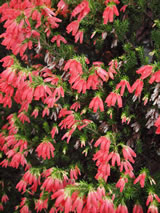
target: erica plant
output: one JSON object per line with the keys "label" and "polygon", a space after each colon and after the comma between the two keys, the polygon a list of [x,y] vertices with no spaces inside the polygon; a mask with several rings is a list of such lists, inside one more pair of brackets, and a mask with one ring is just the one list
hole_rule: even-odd
{"label": "erica plant", "polygon": [[159,208],[160,196],[159,170],[160,154],[159,136],[160,132],[160,100],[159,96],[160,86],[160,52],[160,22],[159,18],[160,6],[157,0],[153,1],[141,0],[79,0],[75,1],[67,0],[9,0],[2,3],[0,7],[0,19],[2,32],[0,36],[1,40],[1,49],[5,49],[5,55],[1,54],[0,93],[0,113],[1,117],[0,128],[0,211],[25,213],[36,212],[115,213],[140,212],[157,213]]}

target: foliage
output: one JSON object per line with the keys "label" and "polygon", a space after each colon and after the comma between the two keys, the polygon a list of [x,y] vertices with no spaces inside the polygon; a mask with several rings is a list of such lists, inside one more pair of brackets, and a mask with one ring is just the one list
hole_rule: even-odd
{"label": "foliage", "polygon": [[[1,16],[0,22],[3,26],[3,32],[0,36],[2,45],[6,48],[9,54],[1,58],[3,69],[0,75],[0,106],[1,110],[0,137],[1,178],[0,185],[0,210],[4,212],[18,212],[22,213],[37,212],[74,212],[81,213],[98,212],[102,213],[123,212],[158,212],[160,198],[159,181],[159,165],[155,163],[160,160],[159,151],[160,117],[159,113],[160,103],[159,93],[160,87],[160,70],[159,57],[160,35],[159,6],[154,1],[140,0],[136,1],[132,0],[86,0],[80,1],[60,0],[11,0],[1,2],[0,12]],[[4,203],[8,202],[8,206]]]}

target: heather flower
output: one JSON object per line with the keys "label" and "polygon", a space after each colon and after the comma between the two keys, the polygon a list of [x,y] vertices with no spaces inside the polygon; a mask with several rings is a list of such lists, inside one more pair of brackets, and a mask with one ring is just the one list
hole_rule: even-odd
{"label": "heather flower", "polygon": [[100,209],[100,213],[104,213],[102,212],[109,213],[115,213],[114,205],[112,200],[108,198],[104,198],[106,199],[102,200],[102,203]]}
{"label": "heather flower", "polygon": [[[14,59],[10,56],[7,56],[3,57],[0,61],[1,62],[3,62],[2,66],[5,67],[9,67],[13,65],[14,61]],[[2,72],[1,75],[3,74]]]}
{"label": "heather flower", "polygon": [[64,2],[66,1],[60,0],[57,5],[58,9],[59,9],[59,13],[63,15],[63,16],[67,16],[66,15],[68,11],[68,5]]}
{"label": "heather flower", "polygon": [[70,178],[73,179],[77,179],[78,178],[77,175],[81,175],[80,171],[77,165],[76,164],[75,168],[70,170]]}
{"label": "heather flower", "polygon": [[[38,173],[34,173],[33,171],[29,170],[24,174],[23,178],[26,183],[32,185],[30,184],[34,184],[31,186],[32,191],[34,192],[38,191],[37,190],[38,185],[40,185],[40,177]],[[24,186],[25,188],[25,183]]]}
{"label": "heather flower", "polygon": [[45,115],[49,116],[49,108],[47,107],[45,107],[42,113],[42,117],[46,116]]}
{"label": "heather flower", "polygon": [[18,117],[23,124],[24,124],[25,121],[29,123],[30,123],[30,119],[29,118],[25,113],[26,112],[23,112],[19,113]]}
{"label": "heather flower", "polygon": [[121,7],[120,11],[122,11],[124,13],[125,12],[127,7],[129,6],[127,5],[125,5]]}
{"label": "heather flower", "polygon": [[132,92],[129,82],[126,80],[121,80],[121,81],[118,85],[117,83],[116,90],[117,90],[121,87],[120,95],[123,96],[126,85],[129,92],[130,94]]}
{"label": "heather flower", "polygon": [[123,213],[121,212],[125,213],[129,213],[128,212],[127,206],[123,204],[124,205],[120,204],[119,205],[117,208],[115,213]]}
{"label": "heather flower", "polygon": [[[14,154],[9,165],[10,166],[14,168],[18,168],[20,164],[23,166],[26,164],[27,164],[26,158],[25,158],[23,153],[19,152],[18,152]],[[9,151],[8,153],[8,158],[9,156]]]}
{"label": "heather flower", "polygon": [[37,118],[39,112],[38,108],[35,108],[31,115],[31,116],[35,116],[33,117]]}
{"label": "heather flower", "polygon": [[67,42],[63,36],[60,35],[56,35],[52,37],[51,41],[53,44],[56,40],[57,47],[60,47],[60,43],[61,41],[66,44]]}
{"label": "heather flower", "polygon": [[4,194],[1,199],[2,204],[3,203],[6,203],[9,199],[7,195],[5,194]]}
{"label": "heather flower", "polygon": [[98,147],[100,145],[101,150],[105,150],[109,151],[110,143],[111,143],[109,139],[107,137],[103,136],[101,136],[96,142],[94,145],[96,147]]}
{"label": "heather flower", "polygon": [[75,21],[73,21],[67,26],[66,31],[69,35],[70,32],[72,32],[72,36],[75,36],[78,30],[79,26],[79,21],[77,20]]}
{"label": "heather flower", "polygon": [[150,65],[147,65],[143,66],[136,71],[136,73],[141,74],[141,77],[140,77],[142,80],[146,78],[151,75],[152,71],[153,71],[153,67]]}
{"label": "heather flower", "polygon": [[143,213],[143,210],[141,205],[139,204],[135,204],[133,209],[133,213]]}
{"label": "heather flower", "polygon": [[81,78],[80,78],[78,79],[74,82],[74,83],[72,87],[73,89],[77,90],[78,93],[82,93],[80,92],[84,93],[82,94],[86,93],[87,85],[87,83],[85,79]]}
{"label": "heather flower", "polygon": [[63,141],[66,137],[67,138],[67,142],[68,144],[70,140],[72,135],[76,128],[77,127],[72,127],[70,130],[63,135],[62,139]]}
{"label": "heather flower", "polygon": [[23,190],[23,194],[26,190],[27,184],[23,179],[21,180],[17,183],[16,188],[19,192],[22,190]]}
{"label": "heather flower", "polygon": [[108,72],[107,72],[103,69],[101,67],[97,67],[96,72],[97,75],[105,82],[107,82],[109,78],[109,76]]}
{"label": "heather flower", "polygon": [[80,21],[90,12],[89,3],[87,0],[83,0],[72,12],[72,16],[75,17],[77,14],[78,16],[78,21]]}
{"label": "heather flower", "polygon": [[77,41],[80,40],[80,44],[84,43],[83,42],[83,31],[78,31],[75,36],[75,43],[79,42]]}
{"label": "heather flower", "polygon": [[158,213],[158,208],[153,202],[149,207],[147,211],[147,213]]}
{"label": "heather flower", "polygon": [[154,198],[152,193],[149,193],[149,194],[146,201],[146,206],[150,205],[148,204],[151,203],[152,203]]}
{"label": "heather flower", "polygon": [[41,15],[42,17],[41,13],[36,10],[34,10],[32,14],[32,20],[36,20],[37,22],[36,26],[34,27],[37,28],[41,26]]}
{"label": "heather flower", "polygon": [[105,101],[105,104],[106,102],[108,107],[115,106],[116,102],[118,103],[118,107],[121,108],[122,106],[122,99],[120,95],[116,93],[112,92],[107,96],[107,97]]}
{"label": "heather flower", "polygon": [[120,178],[116,184],[116,187],[119,188],[120,188],[120,192],[122,192],[124,188],[126,183],[128,182],[128,178],[122,177],[120,177]]}
{"label": "heather flower", "polygon": [[80,109],[80,103],[78,102],[76,102],[72,104],[70,108],[71,109],[75,110],[77,113],[78,109]]}
{"label": "heather flower", "polygon": [[118,69],[118,64],[117,60],[113,60],[111,61],[110,61],[108,65],[109,65],[108,73],[110,78],[113,80],[114,79],[114,75],[112,74],[117,74],[116,69]]}
{"label": "heather flower", "polygon": [[81,213],[84,205],[84,202],[82,198],[81,197],[77,197],[74,202],[72,206],[72,210],[73,212],[76,208],[77,212],[77,213]]}
{"label": "heather flower", "polygon": [[3,211],[4,209],[4,208],[3,206],[1,202],[0,205],[0,211]]}
{"label": "heather flower", "polygon": [[4,160],[0,162],[0,165],[3,167],[7,168],[9,164],[9,161],[5,159]]}
{"label": "heather flower", "polygon": [[135,90],[137,91],[135,91],[135,95],[136,97],[140,96],[143,88],[143,81],[141,79],[137,79],[134,83],[131,88],[132,92]]}
{"label": "heather flower", "polygon": [[98,76],[94,74],[91,75],[90,74],[87,80],[87,84],[86,82],[87,89],[93,88],[91,89],[96,90],[98,87],[99,83]]}
{"label": "heather flower", "polygon": [[111,165],[114,166],[115,166],[116,161],[117,162],[117,166],[120,166],[121,162],[120,161],[120,157],[119,153],[115,152],[111,152],[108,156],[107,160],[108,162],[111,158],[112,160],[111,161]]}
{"label": "heather flower", "polygon": [[120,172],[124,171],[122,170],[125,169],[125,171],[127,174],[131,173],[129,172],[133,170],[133,168],[131,164],[128,160],[124,160],[126,161],[121,161],[120,170]]}
{"label": "heather flower", "polygon": [[57,126],[54,126],[51,131],[51,135],[53,139],[56,133],[57,134],[58,134],[58,130]]}
{"label": "heather flower", "polygon": [[44,142],[40,143],[36,149],[37,155],[38,153],[38,157],[42,157],[45,161],[47,157],[49,160],[52,156],[53,159],[54,155],[54,151],[55,149],[51,142],[46,141],[42,141]]}
{"label": "heather flower", "polygon": [[20,213],[31,213],[31,210],[30,212],[29,208],[27,204],[25,205],[20,209]]}
{"label": "heather flower", "polygon": [[145,172],[141,173],[134,181],[134,185],[135,184],[138,182],[140,182],[141,187],[143,188],[145,183],[146,173]]}
{"label": "heather flower", "polygon": [[54,90],[53,94],[52,94],[55,99],[56,95],[57,97],[58,95],[57,100],[61,97],[64,97],[64,90],[62,86],[59,87],[58,87]]}
{"label": "heather flower", "polygon": [[136,153],[128,146],[123,146],[122,153],[123,151],[123,155],[125,159],[125,160],[129,160],[130,162],[134,163],[134,161],[133,157],[136,157]]}
{"label": "heather flower", "polygon": [[105,9],[103,13],[104,24],[107,24],[109,22],[113,22],[114,16],[114,15],[119,16],[119,13],[117,8],[116,5],[108,5]]}
{"label": "heather flower", "polygon": [[98,108],[99,108],[101,112],[104,111],[104,107],[102,99],[98,96],[95,96],[92,100],[89,105],[89,108],[92,109],[93,107],[93,112],[97,112]]}
{"label": "heather flower", "polygon": [[47,209],[48,205],[48,199],[44,200],[38,199],[40,200],[36,201],[35,206],[35,210],[36,208],[37,212],[44,210],[42,209]]}
{"label": "heather flower", "polygon": [[156,71],[158,72],[152,73],[150,80],[149,81],[150,85],[151,84],[155,82],[159,83],[160,81],[160,70]]}

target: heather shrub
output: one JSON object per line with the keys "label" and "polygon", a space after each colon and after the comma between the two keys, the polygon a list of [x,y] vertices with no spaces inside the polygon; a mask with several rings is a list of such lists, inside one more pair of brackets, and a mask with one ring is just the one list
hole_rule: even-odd
{"label": "heather shrub", "polygon": [[0,210],[4,212],[18,212],[22,213],[37,212],[58,212],[97,213],[158,212],[160,199],[159,167],[160,153],[159,137],[160,131],[160,117],[159,113],[160,103],[160,66],[159,62],[160,56],[160,23],[159,16],[160,8],[159,1],[135,0],[72,0],[12,0],[1,2],[0,12],[1,16],[0,20],[3,31],[0,36],[5,56],[1,54],[2,71],[0,75],[0,106],[1,110],[0,135]]}

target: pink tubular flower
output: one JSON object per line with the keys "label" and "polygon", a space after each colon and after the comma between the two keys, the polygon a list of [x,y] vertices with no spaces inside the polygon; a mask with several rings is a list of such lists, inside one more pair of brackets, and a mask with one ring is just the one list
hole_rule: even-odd
{"label": "pink tubular flower", "polygon": [[147,213],[158,213],[158,208],[153,202],[149,207],[147,211]]}
{"label": "pink tubular flower", "polygon": [[57,47],[60,47],[60,43],[61,41],[66,44],[67,42],[63,36],[60,35],[56,35],[52,37],[51,41],[53,44],[56,40]]}
{"label": "pink tubular flower", "polygon": [[75,36],[78,30],[79,26],[79,21],[75,20],[76,21],[72,21],[66,28],[66,32],[69,34],[71,32],[72,32],[72,36]]}
{"label": "pink tubular flower", "polygon": [[5,194],[4,194],[1,199],[2,204],[3,203],[6,203],[9,199],[7,195]]}
{"label": "pink tubular flower", "polygon": [[126,80],[121,80],[121,81],[118,85],[117,83],[116,90],[117,90],[121,87],[120,95],[123,96],[126,85],[129,92],[130,94],[132,92],[129,82]]}
{"label": "pink tubular flower", "polygon": [[79,169],[77,165],[76,164],[75,168],[70,170],[70,178],[73,179],[77,179],[78,178],[77,175],[81,175],[80,169]]}
{"label": "pink tubular flower", "polygon": [[136,157],[136,153],[128,146],[123,146],[123,151],[122,149],[123,155],[125,160],[129,160],[130,162],[134,163],[134,161],[133,157]]}
{"label": "pink tubular flower", "polygon": [[42,209],[47,209],[48,205],[48,199],[44,200],[39,199],[35,204],[35,208],[37,211],[38,212],[44,210]]}
{"label": "pink tubular flower", "polygon": [[135,184],[140,181],[141,188],[143,188],[145,183],[146,173],[144,172],[138,176],[134,181],[134,185]]}
{"label": "pink tubular flower", "polygon": [[114,17],[114,13],[116,16],[119,16],[119,13],[117,8],[116,5],[108,5],[105,9],[103,13],[104,24],[107,24],[109,22],[113,22]]}
{"label": "pink tubular flower", "polygon": [[1,62],[3,62],[2,66],[5,67],[9,67],[13,65],[14,63],[14,59],[10,56],[7,56],[3,57],[0,61]]}
{"label": "pink tubular flower", "polygon": [[127,5],[125,5],[121,7],[120,11],[122,11],[124,13],[125,12],[127,7],[129,6]]}
{"label": "pink tubular flower", "polygon": [[84,43],[83,42],[83,31],[78,31],[75,36],[75,43],[79,42],[77,41],[80,40],[80,44]]}
{"label": "pink tubular flower", "polygon": [[72,17],[76,17],[74,16],[78,15],[78,21],[80,21],[90,12],[89,3],[87,0],[83,0],[73,11],[72,13]]}
{"label": "pink tubular flower", "polygon": [[4,209],[3,205],[0,203],[0,211],[3,211]]}
{"label": "pink tubular flower", "polygon": [[154,194],[150,193],[149,194],[146,201],[146,206],[150,205],[148,204],[151,203],[153,202],[153,195]]}
{"label": "pink tubular flower", "polygon": [[151,85],[154,81],[155,82],[159,83],[160,81],[160,70],[158,70],[158,71],[152,74],[150,79],[149,82]]}
{"label": "pink tubular flower", "polygon": [[133,213],[143,213],[143,210],[141,205],[139,204],[135,204],[133,209]]}
{"label": "pink tubular flower", "polygon": [[124,160],[126,161],[122,161],[120,167],[120,172],[124,171],[122,170],[125,169],[125,173],[128,174],[131,172],[129,171],[133,171],[133,167],[132,166],[128,160]]}
{"label": "pink tubular flower", "polygon": [[26,183],[31,185],[32,183],[31,190],[34,192],[38,191],[37,190],[38,185],[40,185],[40,174],[35,173],[31,170],[29,170],[24,174],[23,178]]}
{"label": "pink tubular flower", "polygon": [[96,142],[94,145],[96,147],[98,147],[100,144],[100,147],[103,151],[104,149],[109,151],[110,143],[111,143],[109,139],[107,137],[103,136],[101,136]]}
{"label": "pink tubular flower", "polygon": [[111,60],[108,65],[109,65],[108,73],[110,78],[113,79],[114,79],[114,75],[112,74],[117,74],[116,69],[118,69],[118,64],[117,60]]}
{"label": "pink tubular flower", "polygon": [[46,158],[50,159],[52,155],[53,158],[54,156],[54,151],[55,149],[51,142],[45,141],[41,143],[40,143],[36,149],[36,151],[38,155],[38,157],[42,157],[45,161]]}
{"label": "pink tubular flower", "polygon": [[76,80],[73,85],[72,88],[76,90],[77,90],[78,93],[82,93],[80,92],[84,93],[82,94],[86,93],[87,85],[87,83],[85,79],[81,78],[77,80]]}
{"label": "pink tubular flower", "polygon": [[23,194],[26,190],[27,184],[23,179],[21,180],[17,183],[16,188],[19,192],[22,190],[23,190]]}
{"label": "pink tubular flower", "polygon": [[62,14],[63,16],[67,16],[66,15],[68,11],[68,5],[64,2],[66,1],[60,0],[58,4],[57,5],[58,9],[60,10],[60,14]]}
{"label": "pink tubular flower", "polygon": [[119,206],[117,208],[115,213],[128,213],[128,210],[126,205],[119,204]]}
{"label": "pink tubular flower", "polygon": [[42,117],[43,117],[47,114],[48,117],[49,115],[49,108],[47,107],[45,107],[42,113]]}
{"label": "pink tubular flower", "polygon": [[153,71],[153,67],[150,65],[147,65],[143,66],[136,71],[136,73],[141,74],[141,77],[140,77],[142,80],[146,78],[151,75],[152,71]]}
{"label": "pink tubular flower", "polygon": [[104,213],[102,212],[109,213],[115,213],[113,201],[110,199],[104,198],[106,199],[102,200],[102,204],[100,208],[100,213]]}
{"label": "pink tubular flower", "polygon": [[109,78],[109,74],[103,69],[101,67],[97,67],[96,73],[103,81],[107,82]]}
{"label": "pink tubular flower", "polygon": [[35,108],[31,115],[31,116],[35,116],[33,117],[37,118],[39,111],[36,107],[36,110]]}
{"label": "pink tubular flower", "polygon": [[154,124],[154,126],[156,126],[157,127],[156,134],[160,134],[160,115]]}
{"label": "pink tubular flower", "polygon": [[77,113],[78,109],[80,109],[80,103],[78,102],[76,102],[72,104],[70,108],[71,109],[75,110]]}
{"label": "pink tubular flower", "polygon": [[28,205],[24,205],[20,210],[20,213],[31,213],[31,211],[29,209]]}
{"label": "pink tubular flower", "polygon": [[89,108],[92,109],[93,107],[93,112],[97,112],[98,108],[99,108],[102,113],[104,111],[104,107],[102,99],[98,96],[95,96],[92,100],[89,105]]}
{"label": "pink tubular flower", "polygon": [[120,177],[120,178],[116,184],[116,187],[119,188],[120,188],[120,192],[122,192],[124,188],[126,183],[128,182],[128,178]]}
{"label": "pink tubular flower", "polygon": [[141,79],[137,79],[134,84],[133,84],[131,88],[133,93],[134,90],[137,90],[135,92],[135,96],[138,96],[136,97],[140,96],[143,88],[143,81]]}
{"label": "pink tubular flower", "polygon": [[30,123],[30,120],[28,116],[23,112],[22,112],[20,113],[19,113],[18,117],[23,124],[24,124],[25,121],[29,123]]}
{"label": "pink tubular flower", "polygon": [[66,137],[67,138],[67,142],[68,144],[70,140],[72,135],[76,128],[77,127],[72,127],[70,130],[63,135],[62,139],[63,141]]}
{"label": "pink tubular flower", "polygon": [[57,95],[57,99],[56,99],[57,101],[60,97],[64,97],[64,90],[62,86],[58,86],[60,87],[56,87],[52,95],[55,99]]}
{"label": "pink tubular flower", "polygon": [[114,151],[110,152],[107,158],[107,162],[109,162],[110,159],[112,159],[111,164],[113,166],[115,166],[116,161],[117,163],[117,165],[120,166],[120,155],[116,152],[112,152]]}
{"label": "pink tubular flower", "polygon": [[54,126],[51,131],[51,135],[53,139],[56,133],[57,135],[58,133],[58,127],[56,126]]}
{"label": "pink tubular flower", "polygon": [[51,192],[53,190],[54,180],[52,177],[47,177],[43,183],[42,186],[43,189],[45,189],[45,191]]}
{"label": "pink tubular flower", "polygon": [[73,212],[76,208],[77,212],[76,210],[77,213],[81,213],[83,208],[84,203],[82,198],[78,197],[77,197],[74,202],[72,206],[72,210]]}
{"label": "pink tubular flower", "polygon": [[122,99],[120,95],[116,93],[112,92],[107,96],[107,97],[105,101],[105,104],[106,102],[108,107],[115,106],[116,102],[117,101],[119,109],[120,108],[122,107]]}
{"label": "pink tubular flower", "polygon": [[96,90],[98,87],[99,83],[98,76],[96,74],[92,74],[91,76],[90,74],[87,80],[87,85],[86,83],[87,89],[93,88],[91,89]]}

